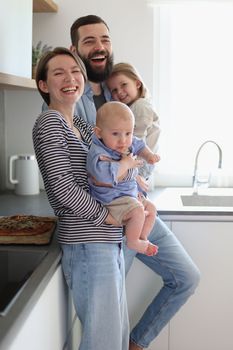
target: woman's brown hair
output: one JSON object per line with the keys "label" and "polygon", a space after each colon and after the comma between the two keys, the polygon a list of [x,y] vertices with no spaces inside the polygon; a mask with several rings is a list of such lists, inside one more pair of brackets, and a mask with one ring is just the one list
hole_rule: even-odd
{"label": "woman's brown hair", "polygon": [[71,56],[76,62],[79,67],[86,83],[87,77],[85,65],[84,64],[80,57],[66,48],[62,47],[57,47],[50,51],[47,51],[41,58],[38,64],[36,72],[36,80],[37,88],[43,99],[46,103],[48,106],[50,103],[50,97],[49,93],[44,92],[40,89],[39,85],[39,81],[47,81],[48,63],[52,58],[57,56],[60,55],[64,55]]}

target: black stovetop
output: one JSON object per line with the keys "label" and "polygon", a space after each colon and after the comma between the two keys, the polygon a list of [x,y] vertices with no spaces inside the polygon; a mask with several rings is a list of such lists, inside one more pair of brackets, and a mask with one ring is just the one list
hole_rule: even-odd
{"label": "black stovetop", "polygon": [[17,297],[22,289],[25,285],[28,279],[47,253],[47,251],[39,251],[24,249],[0,249],[0,315],[4,315]]}

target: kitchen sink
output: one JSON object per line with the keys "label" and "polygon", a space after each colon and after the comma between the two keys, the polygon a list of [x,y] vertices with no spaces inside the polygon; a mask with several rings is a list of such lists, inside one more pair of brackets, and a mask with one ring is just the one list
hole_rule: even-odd
{"label": "kitchen sink", "polygon": [[183,213],[189,214],[197,212],[201,213],[219,213],[229,215],[233,215],[233,188],[198,188],[198,194],[194,193],[194,189],[191,187],[169,187],[167,188],[161,188],[156,191],[149,193],[149,197],[155,204],[159,214],[178,213],[182,214]]}
{"label": "kitchen sink", "polygon": [[47,255],[47,251],[43,250],[27,250],[23,248],[21,249],[6,249],[0,250],[0,315],[4,316],[7,312],[10,307],[14,302],[21,291],[32,274],[46,255]]}
{"label": "kitchen sink", "polygon": [[194,194],[190,195],[181,195],[181,198],[183,206],[198,206],[217,207],[233,207],[233,196],[231,195],[205,195]]}

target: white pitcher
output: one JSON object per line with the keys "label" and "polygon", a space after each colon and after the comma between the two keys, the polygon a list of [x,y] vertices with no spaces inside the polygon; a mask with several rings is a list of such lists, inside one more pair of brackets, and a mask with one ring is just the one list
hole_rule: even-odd
{"label": "white pitcher", "polygon": [[15,193],[18,195],[34,195],[39,194],[39,171],[38,166],[35,155],[29,154],[23,154],[21,155],[14,155],[10,157],[9,162],[9,179],[10,183],[15,185]]}

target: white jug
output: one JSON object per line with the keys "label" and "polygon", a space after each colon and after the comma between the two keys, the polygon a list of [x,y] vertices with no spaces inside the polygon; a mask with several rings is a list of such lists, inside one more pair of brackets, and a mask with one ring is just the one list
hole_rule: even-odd
{"label": "white jug", "polygon": [[38,165],[36,160],[35,155],[27,154],[20,155],[14,155],[10,157],[9,162],[9,179],[10,183],[15,184],[15,193],[18,195],[34,195],[39,194],[39,172]]}

